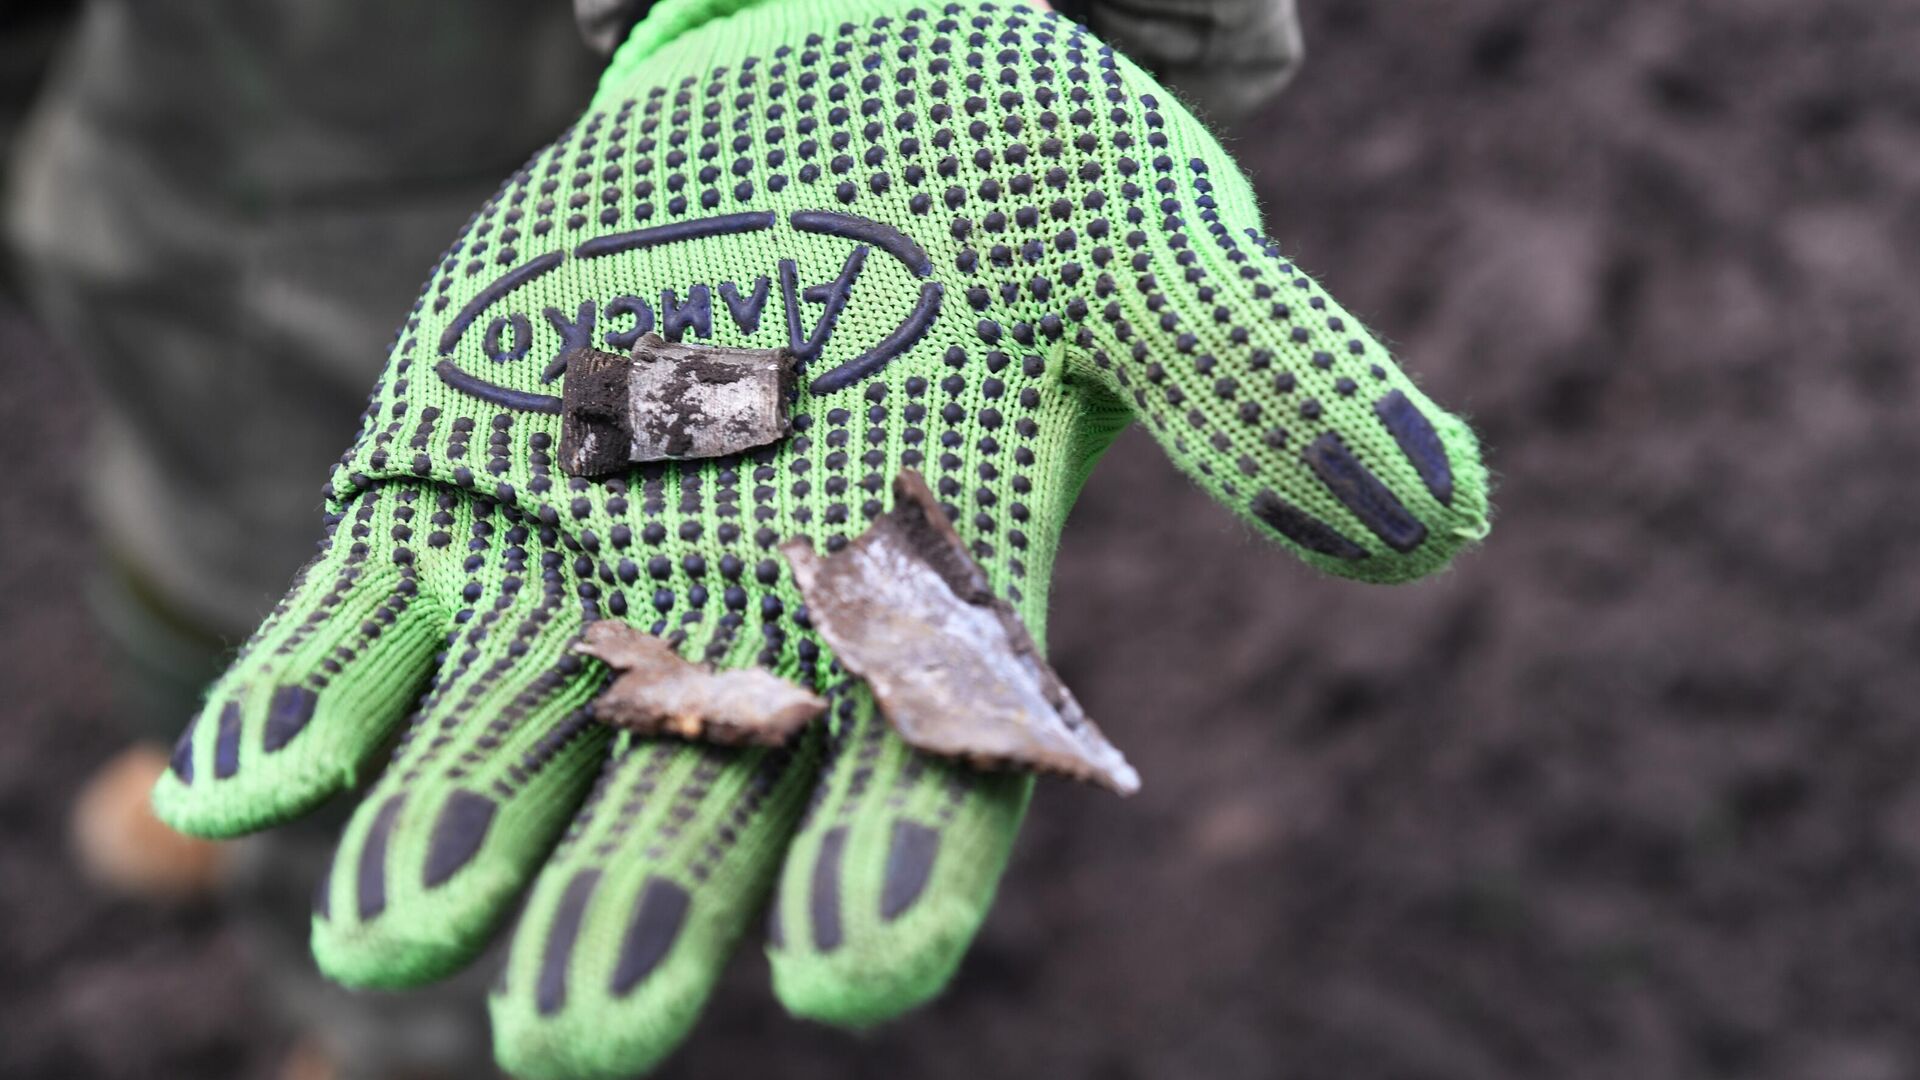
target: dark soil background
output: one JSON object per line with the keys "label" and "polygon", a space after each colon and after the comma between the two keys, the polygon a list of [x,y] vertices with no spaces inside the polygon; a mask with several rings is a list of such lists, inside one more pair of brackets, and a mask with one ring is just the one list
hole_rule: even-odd
{"label": "dark soil background", "polygon": [[[1438,581],[1389,590],[1319,579],[1257,540],[1178,476],[1137,432],[1121,442],[1090,484],[1060,560],[1052,645],[1059,669],[1148,779],[1128,803],[1067,785],[1044,784],[994,914],[950,994],[915,1016],[859,1037],[788,1020],[766,993],[764,961],[749,949],[721,987],[704,1025],[663,1075],[679,1077],[1238,1077],[1892,1080],[1920,1075],[1920,515],[1912,474],[1919,459],[1920,7],[1869,0],[1622,0],[1611,2],[1303,0],[1311,57],[1295,87],[1236,133],[1282,242],[1399,350],[1436,398],[1475,417],[1502,482],[1489,543]],[[237,938],[213,909],[155,910],[89,892],[64,855],[70,792],[118,742],[80,592],[90,556],[70,464],[54,450],[89,411],[57,355],[11,306],[0,311],[8,390],[0,396],[0,695],[0,1076],[31,1077],[271,1076],[291,1036],[256,1010]]]}

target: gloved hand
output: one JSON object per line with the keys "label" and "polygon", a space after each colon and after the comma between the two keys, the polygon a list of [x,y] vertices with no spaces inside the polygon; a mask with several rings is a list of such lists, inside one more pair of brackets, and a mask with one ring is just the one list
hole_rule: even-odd
{"label": "gloved hand", "polygon": [[[895,1015],[938,992],[979,927],[1032,787],[1028,776],[981,772],[909,751],[818,642],[776,544],[796,534],[831,552],[864,529],[902,467],[924,472],[995,587],[1043,640],[1049,574],[1061,525],[1083,478],[1115,432],[1138,418],[1206,490],[1318,569],[1375,582],[1431,572],[1487,528],[1486,480],[1469,430],[1431,404],[1352,318],[1262,237],[1250,186],[1215,141],[1143,72],[1065,19],[1019,6],[879,0],[701,3],[663,2],[616,56],[586,116],[503,185],[447,252],[401,330],[359,437],[330,483],[329,538],[184,734],[155,798],[164,820],[191,834],[225,837],[289,820],[378,771],[319,889],[312,942],[321,967],[347,985],[400,987],[436,978],[471,960],[526,894],[492,1006],[500,1062],[523,1078],[624,1075],[648,1068],[684,1036],[745,924],[766,905],[775,993],[795,1014],[857,1025]],[[622,350],[648,329],[685,342],[794,348],[804,363],[791,438],[727,459],[638,467],[619,480],[581,481],[558,468],[560,356],[581,342]],[[731,749],[610,734],[586,709],[606,672],[568,650],[590,619],[623,618],[724,667],[761,664],[829,698],[828,723],[785,750]]]}

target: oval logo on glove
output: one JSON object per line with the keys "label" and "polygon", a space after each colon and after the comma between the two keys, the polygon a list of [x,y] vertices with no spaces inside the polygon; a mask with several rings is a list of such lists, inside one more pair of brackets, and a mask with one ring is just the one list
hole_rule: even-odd
{"label": "oval logo on glove", "polygon": [[451,357],[463,341],[478,335],[480,354],[497,364],[542,360],[541,384],[552,384],[564,374],[564,357],[573,347],[587,345],[626,351],[646,332],[656,331],[669,340],[711,337],[716,320],[730,319],[743,335],[754,335],[767,317],[785,318],[785,346],[796,354],[805,372],[819,360],[874,250],[896,259],[922,284],[912,309],[890,331],[856,355],[812,376],[808,388],[815,394],[831,393],[877,373],[921,338],[939,312],[943,286],[930,279],[932,265],[923,247],[896,228],[867,218],[827,211],[794,211],[786,222],[795,231],[854,241],[833,279],[823,282],[803,282],[796,260],[782,257],[771,271],[747,282],[725,281],[661,289],[657,296],[622,295],[581,300],[570,310],[549,306],[534,314],[511,306],[508,298],[572,260],[590,260],[697,240],[773,230],[779,221],[773,212],[742,213],[674,223],[597,237],[579,244],[570,252],[551,252],[515,267],[475,295],[454,317],[438,340],[436,373],[451,387],[490,403],[513,409],[559,413],[559,395],[511,388],[456,364]]}

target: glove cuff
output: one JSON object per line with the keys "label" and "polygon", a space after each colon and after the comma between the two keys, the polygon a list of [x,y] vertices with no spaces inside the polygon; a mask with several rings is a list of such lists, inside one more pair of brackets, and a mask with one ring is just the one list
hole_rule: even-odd
{"label": "glove cuff", "polygon": [[778,2],[778,0],[661,0],[651,6],[615,52],[605,77],[612,78],[617,72],[629,70],[665,45],[701,26],[730,16],[747,8]]}
{"label": "glove cuff", "polygon": [[[642,66],[667,49],[683,50],[695,69],[757,49],[770,50],[781,45],[798,45],[807,33],[892,12],[958,10],[975,5],[929,0],[659,0],[617,49],[603,75],[590,110],[602,108],[629,95],[630,84]],[[1025,7],[1017,1],[1009,6]]]}

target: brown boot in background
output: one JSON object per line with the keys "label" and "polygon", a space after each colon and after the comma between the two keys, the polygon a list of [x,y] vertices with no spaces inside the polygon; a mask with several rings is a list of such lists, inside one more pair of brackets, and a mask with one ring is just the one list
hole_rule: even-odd
{"label": "brown boot in background", "polygon": [[137,743],[103,764],[93,773],[74,801],[70,819],[70,839],[75,859],[87,877],[99,885],[141,899],[176,902],[206,898],[214,890],[228,861],[225,845],[182,835],[158,820],[152,812],[148,795],[168,763],[167,753],[154,743]]}

